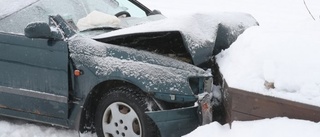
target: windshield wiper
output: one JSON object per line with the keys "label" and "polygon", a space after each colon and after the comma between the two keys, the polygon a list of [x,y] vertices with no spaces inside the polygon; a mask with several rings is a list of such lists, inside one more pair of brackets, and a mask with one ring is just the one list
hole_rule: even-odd
{"label": "windshield wiper", "polygon": [[80,31],[80,32],[84,32],[91,31],[100,30],[111,31],[120,29],[122,28],[116,27],[94,27],[96,28],[91,28]]}

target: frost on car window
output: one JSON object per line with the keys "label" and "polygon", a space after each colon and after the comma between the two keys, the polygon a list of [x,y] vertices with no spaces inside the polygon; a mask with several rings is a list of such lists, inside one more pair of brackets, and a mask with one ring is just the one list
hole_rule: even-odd
{"label": "frost on car window", "polygon": [[124,10],[120,7],[115,8],[109,5],[110,3],[104,0],[54,0],[54,2],[51,0],[16,0],[12,1],[8,0],[0,0],[0,31],[4,32],[23,33],[25,28],[29,23],[34,22],[48,22],[48,15],[55,15],[59,14],[66,20],[75,24],[79,21],[78,20],[86,16],[93,11],[97,11],[102,12],[106,14],[113,15],[120,11]]}
{"label": "frost on car window", "polygon": [[1,0],[0,3],[1,7],[0,5],[0,19],[1,19],[11,14],[28,6],[32,4],[33,3],[37,2],[39,0]]}
{"label": "frost on car window", "polygon": [[[30,3],[29,4],[28,6],[18,10],[15,13],[8,16],[0,20],[0,31],[9,32],[19,33],[23,33],[24,29],[27,25],[28,24],[32,22],[48,22],[49,18],[47,17],[50,15],[55,15],[59,14],[64,17],[67,18],[73,18],[78,19],[86,15],[84,12],[83,8],[79,6],[79,4],[78,0],[55,0],[53,3],[52,0],[36,0],[38,1],[32,0],[36,2]],[[8,2],[8,7],[15,4],[9,3]],[[18,0],[21,1],[23,0]]]}

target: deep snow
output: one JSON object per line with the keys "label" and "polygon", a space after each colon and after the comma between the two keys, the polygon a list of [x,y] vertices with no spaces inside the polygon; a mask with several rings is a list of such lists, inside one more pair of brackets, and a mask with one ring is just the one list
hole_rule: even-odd
{"label": "deep snow", "polygon": [[[320,52],[320,24],[319,20],[320,10],[320,1],[316,0],[305,0],[316,21],[312,19],[305,7],[303,0],[198,0],[139,0],[152,9],[158,9],[168,17],[176,17],[185,14],[203,12],[205,13],[219,11],[237,11],[251,13],[258,21],[261,26],[250,28],[227,50],[218,55],[219,64],[224,75],[229,85],[235,87],[259,92],[263,94],[268,94],[320,106],[320,54],[316,54]],[[276,137],[291,137],[302,136],[317,137],[320,133],[320,123],[301,120],[282,118],[274,118],[261,120],[244,122],[234,121],[231,130],[228,125],[220,125],[215,122],[208,125],[202,126],[185,137],[211,137],[215,136],[234,137],[267,137],[271,136]],[[24,123],[12,123],[5,121],[0,121],[0,137],[40,137],[44,136],[59,137],[73,137],[78,136],[78,132]],[[275,89],[267,90],[264,86],[264,81],[275,82]]]}

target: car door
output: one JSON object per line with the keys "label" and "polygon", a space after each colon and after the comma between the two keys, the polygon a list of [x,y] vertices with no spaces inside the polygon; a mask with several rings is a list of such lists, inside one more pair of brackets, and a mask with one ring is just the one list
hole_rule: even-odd
{"label": "car door", "polygon": [[25,114],[36,116],[42,116],[67,119],[68,113],[68,52],[67,43],[64,41],[44,39],[31,39],[26,37],[22,34],[15,34],[0,32],[0,113],[7,115],[17,115],[17,117],[27,116]]}

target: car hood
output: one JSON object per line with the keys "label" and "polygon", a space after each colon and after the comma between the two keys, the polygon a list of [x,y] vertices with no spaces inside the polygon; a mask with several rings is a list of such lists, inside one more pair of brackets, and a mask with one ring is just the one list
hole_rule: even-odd
{"label": "car hood", "polygon": [[[165,68],[175,70],[180,70],[178,71],[173,71],[179,73],[183,71],[191,76],[204,76],[209,77],[211,74],[204,70],[193,65],[164,56],[148,52],[120,46],[116,45],[103,43],[92,40],[93,39],[77,36],[69,40],[69,49],[71,57],[78,57],[72,59],[84,62],[82,63],[93,67],[98,66],[104,64],[109,67],[102,68],[107,74],[106,70],[109,69],[112,71],[111,67],[119,67],[119,69],[128,67],[134,69],[135,66],[146,65],[142,67],[162,68],[161,69]],[[133,66],[125,66],[129,64]],[[97,58],[99,60],[93,60]]]}
{"label": "car hood", "polygon": [[[224,13],[200,14],[196,14],[188,15],[181,17],[171,18],[167,18],[157,21],[153,21],[130,27],[117,30],[96,36],[93,37],[93,39],[113,39],[116,37],[122,38],[127,36],[131,36],[135,34],[147,33],[166,32],[171,32],[176,31],[180,32],[183,40],[183,44],[191,56],[194,64],[198,65],[207,61],[213,55],[218,54],[222,50],[228,48],[237,38],[241,34],[248,28],[252,26],[258,25],[257,21],[249,14],[242,13],[238,13],[222,12]],[[139,41],[142,43],[144,41]]]}
{"label": "car hood", "polygon": [[170,93],[188,95],[193,95],[192,91],[189,84],[189,78],[207,78],[212,76],[210,70],[206,71],[193,65],[160,55],[148,52],[120,46],[98,42],[89,38],[78,36],[76,36],[68,40],[70,56],[77,68],[86,67],[98,77],[102,80],[105,80],[115,78],[122,78],[128,81],[138,82],[139,87],[145,87],[146,91],[154,91],[166,93]]}

